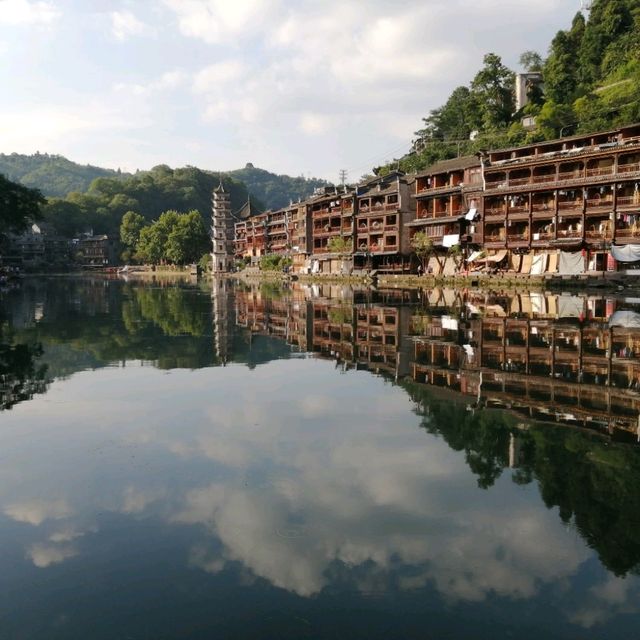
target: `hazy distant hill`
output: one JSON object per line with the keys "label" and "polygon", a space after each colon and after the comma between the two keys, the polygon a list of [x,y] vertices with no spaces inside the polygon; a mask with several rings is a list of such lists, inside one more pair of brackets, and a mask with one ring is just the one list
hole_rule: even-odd
{"label": "hazy distant hill", "polygon": [[230,176],[243,182],[247,187],[250,193],[258,198],[269,209],[276,209],[286,206],[292,201],[303,199],[312,194],[314,189],[328,184],[327,181],[315,178],[293,177],[286,175],[278,175],[256,167],[249,163],[244,168],[227,172]]}
{"label": "hazy distant hill", "polygon": [[9,179],[29,187],[40,189],[44,195],[62,197],[73,191],[86,192],[94,178],[107,177],[111,178],[126,177],[131,174],[89,165],[81,165],[71,161],[60,155],[39,154],[27,155],[13,153],[11,154],[0,154],[0,173],[4,174]]}

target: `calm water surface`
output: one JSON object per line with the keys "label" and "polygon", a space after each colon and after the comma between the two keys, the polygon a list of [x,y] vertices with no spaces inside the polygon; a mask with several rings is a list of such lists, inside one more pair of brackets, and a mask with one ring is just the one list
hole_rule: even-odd
{"label": "calm water surface", "polygon": [[640,634],[640,454],[636,447],[640,330],[632,327],[638,301],[631,299],[488,295],[469,292],[359,291],[313,287],[296,288],[145,284],[86,280],[25,281],[19,289],[0,293],[0,637],[9,639],[162,638],[632,638]]}

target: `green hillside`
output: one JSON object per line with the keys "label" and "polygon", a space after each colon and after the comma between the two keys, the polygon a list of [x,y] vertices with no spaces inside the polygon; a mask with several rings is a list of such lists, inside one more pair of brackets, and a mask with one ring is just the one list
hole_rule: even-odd
{"label": "green hillside", "polygon": [[[32,188],[37,188],[47,197],[64,197],[73,192],[85,193],[89,190],[93,181],[99,178],[106,178],[118,180],[128,180],[148,172],[137,172],[135,176],[131,174],[89,165],[80,165],[60,155],[39,154],[28,155],[14,154],[0,154],[0,173],[11,180]],[[327,185],[326,181],[314,178],[294,177],[286,175],[279,175],[257,168],[248,163],[244,168],[225,173],[230,177],[245,184],[249,192],[267,209],[276,209],[287,205],[293,200],[303,199],[311,194],[316,187]]]}
{"label": "green hillside", "polygon": [[278,175],[260,168],[256,168],[251,164],[247,164],[244,168],[228,172],[228,175],[246,184],[251,194],[255,196],[263,203],[266,208],[274,210],[289,205],[290,201],[296,201],[307,197],[312,194],[315,188],[327,185],[327,181],[315,178],[293,177],[286,175]]}
{"label": "green hillside", "polygon": [[[64,198],[49,198],[43,209],[44,220],[53,225],[59,233],[67,237],[72,237],[91,228],[95,234],[108,234],[118,238],[120,224],[124,214],[131,211],[141,215],[147,221],[155,220],[165,211],[187,212],[197,210],[202,216],[208,229],[212,191],[219,183],[219,174],[190,167],[173,169],[165,165],[160,165],[150,170],[123,178],[103,177],[95,179],[85,193],[71,192]],[[225,177],[224,184],[230,194],[232,209],[239,209],[248,199],[247,187],[235,178]]]}
{"label": "green hillside", "polygon": [[121,172],[89,165],[81,165],[71,161],[60,155],[41,154],[27,155],[14,153],[10,154],[0,154],[0,173],[4,175],[11,180],[32,188],[37,188],[46,196],[55,196],[62,197],[73,191],[83,192],[87,190],[94,179],[102,177],[120,178],[128,175]]}
{"label": "green hillside", "polygon": [[[410,153],[378,170],[384,172],[396,166],[408,171],[421,169],[438,160],[474,153],[481,149],[506,147],[612,128],[640,121],[640,0],[594,0],[587,18],[582,12],[577,13],[568,29],[559,31],[550,44],[546,59],[538,52],[526,51],[520,58],[521,70],[543,73],[544,86],[529,86],[529,103],[521,111],[515,112],[515,72],[504,65],[499,55],[490,52],[484,58],[482,67],[468,86],[456,87],[442,107],[431,110],[424,119]],[[522,123],[524,117],[535,118],[535,126],[526,129]]]}

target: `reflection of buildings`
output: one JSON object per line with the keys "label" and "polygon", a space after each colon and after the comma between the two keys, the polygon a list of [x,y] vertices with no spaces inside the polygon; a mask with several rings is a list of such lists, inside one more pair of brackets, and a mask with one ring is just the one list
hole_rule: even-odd
{"label": "reflection of buildings", "polygon": [[615,300],[532,293],[517,295],[509,300],[468,298],[454,312],[444,309],[435,317],[414,316],[415,343],[412,377],[419,382],[449,387],[482,399],[482,404],[510,408],[537,420],[552,420],[586,426],[624,429],[635,433],[640,412],[640,329],[611,326],[606,320],[615,308]]}
{"label": "reflection of buildings", "polygon": [[617,428],[636,433],[640,406],[640,329],[612,325],[607,321],[619,303],[612,299],[529,293],[506,297],[434,289],[419,306],[402,291],[367,292],[335,287],[301,287],[278,292],[278,296],[253,288],[237,295],[238,323],[254,333],[278,337],[301,350],[336,360],[345,368],[362,368],[398,379],[409,377],[419,383],[449,388],[469,396],[483,406],[508,408],[533,419],[611,430]]}

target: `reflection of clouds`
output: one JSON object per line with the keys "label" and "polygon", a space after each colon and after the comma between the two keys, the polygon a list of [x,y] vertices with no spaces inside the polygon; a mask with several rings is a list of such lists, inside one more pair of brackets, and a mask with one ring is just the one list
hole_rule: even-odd
{"label": "reflection of clouds", "polygon": [[31,546],[27,549],[27,556],[37,568],[46,568],[52,565],[59,564],[68,558],[76,556],[78,552],[73,546],[50,545],[38,543]]}
{"label": "reflection of clouds", "polygon": [[65,500],[47,500],[35,499],[27,501],[11,504],[4,508],[4,513],[11,518],[16,521],[38,526],[47,519],[62,519],[70,516],[73,512]]}
{"label": "reflection of clouds", "polygon": [[140,513],[145,510],[147,506],[161,498],[164,493],[157,491],[146,491],[138,489],[132,486],[125,487],[123,494],[121,513],[132,514]]}
{"label": "reflection of clouds", "polygon": [[[479,601],[492,592],[519,599],[537,594],[540,584],[571,576],[591,552],[576,543],[553,512],[531,506],[529,493],[512,488],[507,477],[490,492],[478,492],[462,457],[441,441],[427,436],[416,427],[418,419],[410,411],[404,392],[395,388],[378,395],[371,393],[372,378],[355,375],[323,377],[321,393],[286,393],[288,375],[270,370],[268,409],[262,392],[262,371],[252,372],[256,379],[250,391],[243,387],[221,409],[208,412],[209,424],[193,429],[187,438],[167,438],[166,446],[186,457],[205,457],[231,471],[230,478],[188,492],[182,507],[172,521],[204,525],[221,540],[221,550],[207,553],[200,545],[192,551],[190,562],[208,571],[220,571],[226,561],[236,561],[277,586],[304,595],[313,595],[327,585],[332,564],[368,567],[358,587],[368,592],[393,577],[406,589],[434,584],[445,597]],[[279,372],[286,371],[288,364],[279,363]]]}
{"label": "reflection of clouds", "polygon": [[[568,580],[593,552],[564,528],[555,510],[545,510],[534,487],[514,487],[506,475],[488,492],[479,491],[462,455],[418,428],[419,418],[412,413],[404,391],[362,372],[336,376],[332,363],[310,361],[282,361],[251,372],[251,386],[246,383],[246,369],[234,366],[167,376],[156,371],[122,370],[91,374],[91,380],[108,380],[109,398],[120,397],[106,423],[95,427],[90,419],[102,405],[93,405],[86,415],[76,411],[70,427],[68,410],[38,434],[72,443],[55,467],[41,438],[33,462],[56,478],[56,489],[73,499],[74,510],[63,500],[18,500],[15,488],[23,486],[18,478],[0,484],[7,496],[5,514],[17,521],[37,525],[54,520],[40,543],[29,546],[26,554],[37,567],[51,566],[77,554],[85,526],[79,522],[57,522],[85,512],[83,499],[92,509],[148,516],[149,505],[161,501],[160,513],[171,512],[170,522],[199,525],[220,541],[200,540],[191,547],[189,564],[217,574],[229,563],[241,563],[246,581],[261,577],[282,588],[306,596],[318,593],[340,574],[335,567],[360,568],[347,576],[362,593],[384,592],[393,585],[407,590],[433,584],[442,595],[452,600],[480,601],[491,593],[514,598],[534,597],[544,585],[556,581],[563,598],[574,583]],[[614,582],[590,592],[590,605],[571,614],[575,622],[587,626],[605,619],[608,611],[624,612],[635,592]],[[108,483],[88,487],[77,480],[117,468],[118,474],[105,473]],[[64,392],[74,398],[87,382],[76,375]],[[43,470],[34,491],[26,495],[43,495]],[[142,418],[132,420],[127,413],[132,406]],[[176,496],[181,479],[190,489]],[[72,474],[62,466],[81,461]],[[0,479],[9,477],[0,468]]]}
{"label": "reflection of clouds", "polygon": [[640,580],[636,577],[619,578],[610,575],[601,583],[590,588],[581,606],[568,616],[572,622],[586,628],[601,624],[615,615],[637,613],[640,608]]}

